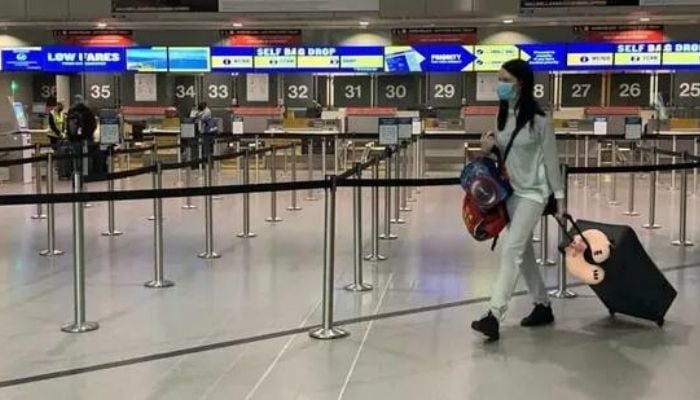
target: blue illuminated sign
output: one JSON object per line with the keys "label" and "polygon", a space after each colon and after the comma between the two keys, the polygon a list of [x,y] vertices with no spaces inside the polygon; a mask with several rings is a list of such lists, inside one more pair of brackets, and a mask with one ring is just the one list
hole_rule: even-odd
{"label": "blue illuminated sign", "polygon": [[384,48],[378,46],[374,47],[354,46],[349,46],[347,47],[337,47],[337,53],[340,58],[340,67],[341,71],[350,72],[376,72],[384,70]]}
{"label": "blue illuminated sign", "polygon": [[41,71],[43,55],[41,47],[25,47],[23,48],[12,48],[2,49],[2,70],[14,72],[29,71]]}
{"label": "blue illuminated sign", "polygon": [[609,69],[614,66],[614,56],[616,48],[615,44],[573,44],[568,46],[567,51],[567,60],[566,65],[568,69],[588,70],[595,69]]}
{"label": "blue illuminated sign", "polygon": [[89,47],[44,47],[43,70],[49,72],[120,72],[126,69],[125,48]]}
{"label": "blue illuminated sign", "polygon": [[432,72],[458,72],[471,70],[473,64],[477,57],[471,52],[471,46],[447,45],[443,46],[431,46],[428,53],[429,59],[428,70]]}
{"label": "blue illuminated sign", "polygon": [[520,58],[528,62],[534,71],[548,71],[565,69],[566,63],[566,54],[567,54],[565,45],[559,44],[526,44],[517,46],[520,50]]}
{"label": "blue illuminated sign", "polygon": [[255,49],[247,47],[211,47],[211,69],[215,72],[249,72],[253,70],[254,66],[254,61]]}
{"label": "blue illuminated sign", "polygon": [[210,51],[209,47],[170,47],[168,50],[168,69],[172,72],[208,72],[211,70],[210,61]]}

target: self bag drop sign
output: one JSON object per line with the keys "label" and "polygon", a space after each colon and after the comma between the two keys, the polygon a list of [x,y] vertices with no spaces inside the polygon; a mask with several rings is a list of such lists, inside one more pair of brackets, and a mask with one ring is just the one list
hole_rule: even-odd
{"label": "self bag drop sign", "polygon": [[125,48],[102,48],[54,47],[45,47],[44,54],[43,70],[54,72],[119,72],[125,70],[126,66]]}

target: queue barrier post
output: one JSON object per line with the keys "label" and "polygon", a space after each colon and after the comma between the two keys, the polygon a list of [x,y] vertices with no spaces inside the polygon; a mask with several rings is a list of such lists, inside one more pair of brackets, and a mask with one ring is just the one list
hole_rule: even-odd
{"label": "queue barrier post", "polygon": [[553,266],[557,264],[554,261],[550,259],[549,252],[549,228],[548,223],[549,221],[547,216],[542,216],[540,226],[540,257],[536,262],[541,266]]}
{"label": "queue barrier post", "polygon": [[[657,188],[656,186],[658,182],[658,172],[654,170],[649,173],[649,183],[650,187],[649,194],[649,208],[648,223],[642,226],[645,228],[652,230],[659,229],[662,227],[656,223],[656,208]],[[656,146],[652,150],[652,159],[655,165],[659,165],[659,159],[656,150]]]}
{"label": "queue barrier post", "polygon": [[[588,135],[587,134],[584,138],[584,167],[587,168],[589,167],[590,147],[590,140]],[[588,189],[589,183],[589,174],[585,174],[584,177],[584,187]]]}
{"label": "queue barrier post", "polygon": [[[608,204],[611,206],[616,206],[620,204],[617,198],[617,174],[611,174],[610,194],[610,198]],[[618,153],[617,142],[613,140],[612,143],[612,147],[611,151],[612,157],[612,166],[614,167],[618,165],[617,163]]]}
{"label": "queue barrier post", "polygon": [[[89,167],[92,156],[89,153],[89,147],[87,141],[82,141],[82,151],[84,155],[81,166],[83,176],[87,176],[90,171],[90,167]],[[83,208],[86,209],[95,208],[94,204],[88,202],[83,203]],[[81,185],[84,185],[84,183],[81,179]]]}
{"label": "queue barrier post", "polygon": [[[221,155],[220,146],[221,142],[213,138],[206,138],[211,142],[206,146],[213,156]],[[218,186],[220,178],[221,170],[221,161],[217,159],[214,163],[213,169],[212,186]],[[220,195],[214,195],[212,198],[213,200],[218,201],[222,200],[224,197]]]}
{"label": "queue barrier post", "polygon": [[[291,153],[291,180],[294,184],[297,182],[297,157],[296,150],[297,148],[295,144],[287,151]],[[298,194],[296,189],[291,191],[291,204],[287,208],[288,211],[299,211],[303,209],[298,204]]]}
{"label": "queue barrier post", "polygon": [[[371,253],[365,257],[365,260],[374,262],[387,260],[385,259],[387,258],[379,253],[379,188],[376,186],[372,186],[371,189],[371,245]],[[372,167],[372,178],[376,183],[379,179],[379,160],[376,160]]]}
{"label": "queue barrier post", "polygon": [[[164,278],[164,261],[163,220],[163,209],[162,204],[163,202],[161,198],[154,198],[153,206],[155,219],[154,220],[154,279],[144,284],[145,287],[155,289],[174,287],[174,283]],[[162,189],[162,165],[160,161],[156,161],[156,169],[153,173],[153,188],[157,191]]]}
{"label": "queue barrier post", "polygon": [[334,326],[334,278],[335,256],[335,238],[336,216],[336,176],[326,176],[325,179],[329,184],[325,189],[324,243],[323,274],[322,309],[322,323],[320,327],[309,332],[310,337],[319,340],[332,340],[349,336],[348,332]]}
{"label": "queue barrier post", "polygon": [[[391,233],[391,188],[388,184],[384,189],[384,233],[378,237],[382,240],[394,240],[398,238],[398,236]],[[387,157],[385,163],[385,174],[387,181],[391,179],[392,174],[391,169],[392,162],[391,157]]]}
{"label": "queue barrier post", "polygon": [[[278,217],[277,210],[277,191],[270,191],[270,216],[265,220],[270,223],[277,223],[282,221],[282,219]],[[276,160],[277,156],[277,150],[275,146],[272,146],[271,150],[270,161],[270,180],[273,184],[277,182],[277,164]]]}
{"label": "queue barrier post", "polygon": [[[694,168],[693,171],[693,196],[696,197],[698,196],[698,168]],[[698,158],[699,152],[700,138],[696,137],[694,139],[694,156]]]}
{"label": "queue barrier post", "polygon": [[[192,166],[187,166],[185,172],[185,187],[189,188],[192,183]],[[193,210],[198,209],[196,205],[192,204],[192,199],[189,195],[185,199],[185,204],[181,208],[184,210]],[[186,148],[186,157],[188,161],[192,161],[192,147],[191,145]]]}
{"label": "queue barrier post", "polygon": [[[43,250],[39,254],[43,256],[48,257],[63,255],[64,252],[56,249],[55,238],[55,208],[53,203],[49,203],[47,206],[47,249]],[[53,157],[53,153],[49,152],[47,155],[47,194],[54,194]]]}
{"label": "queue barrier post", "polygon": [[[108,227],[107,231],[103,232],[101,236],[108,237],[114,237],[123,235],[123,232],[116,230],[115,225],[115,204],[114,200],[110,200],[107,202],[108,208]],[[108,173],[115,173],[115,168],[113,151],[113,147],[111,145],[108,149]],[[114,185],[114,180],[110,179],[107,182],[107,188],[108,192],[113,193],[115,184]]]}
{"label": "queue barrier post", "polygon": [[[578,295],[574,292],[568,289],[567,277],[566,260],[564,255],[560,253],[559,256],[559,261],[560,265],[558,271],[558,288],[549,292],[550,297],[561,299],[568,299],[577,297]],[[566,213],[568,208],[568,192],[569,180],[568,167],[565,165],[562,166],[562,175],[564,179],[564,197],[562,214]],[[559,230],[558,238],[558,242],[562,243],[567,236],[568,225],[566,220],[564,220]]]}
{"label": "queue barrier post", "polygon": [[[674,166],[677,162],[677,158],[675,154],[678,150],[678,147],[677,136],[674,135],[672,139],[672,150],[674,154],[672,157],[672,163]],[[677,174],[675,169],[671,171],[671,191],[675,191],[677,187],[676,184],[676,178]]]}
{"label": "queue barrier post", "polygon": [[[680,192],[679,194],[680,198],[679,219],[679,234],[678,240],[673,241],[672,245],[680,247],[689,247],[695,244],[687,239],[687,211],[688,189],[688,170],[684,168],[681,172]],[[688,156],[687,152],[683,152],[683,158],[686,162],[688,160]]]}
{"label": "queue barrier post", "polygon": [[[401,218],[401,186],[394,186],[394,198],[393,196],[394,203],[393,208],[394,216],[389,223],[396,224],[404,224],[407,222]],[[401,159],[402,155],[401,146],[397,145],[394,159],[395,165],[394,164],[395,172],[394,174],[397,180],[401,178]],[[389,180],[391,177],[389,174]]]}
{"label": "queue barrier post", "polygon": [[[84,210],[81,202],[74,202],[72,211],[73,223],[73,256],[74,266],[73,270],[74,286],[74,319],[72,323],[65,324],[61,328],[62,331],[68,333],[82,333],[97,330],[100,324],[86,320],[85,278],[84,225]],[[82,179],[81,172],[78,168],[74,168],[73,179],[73,193],[80,193],[82,188]],[[77,166],[77,160],[74,160],[74,166]]]}
{"label": "queue barrier post", "polygon": [[[596,174],[596,190],[595,197],[602,197],[602,180],[603,174]],[[596,163],[596,167],[600,168],[602,165],[602,144],[600,140],[597,140],[597,150]]]}
{"label": "queue barrier post", "polygon": [[[307,152],[307,166],[308,180],[311,181],[313,180],[313,173],[314,169],[313,162],[313,139],[309,137],[307,147],[308,145]],[[305,201],[314,201],[319,200],[315,197],[313,189],[309,189],[306,196]]]}
{"label": "queue barrier post", "polygon": [[[217,259],[222,256],[213,250],[214,245],[213,218],[213,196],[210,194],[205,196],[205,252],[199,254],[198,257],[204,259]],[[204,179],[205,177],[204,187],[211,188],[213,168],[211,155],[208,155],[205,167],[205,172]]]}
{"label": "queue barrier post", "polygon": [[[407,168],[412,178],[417,178],[416,169],[417,158],[416,155],[416,150],[418,146],[417,142],[413,136],[410,148],[411,150],[409,154],[409,167]],[[411,203],[413,202],[417,202],[415,195],[416,192],[415,187],[409,187],[408,192],[408,197],[407,201]]]}
{"label": "queue barrier post", "polygon": [[[353,292],[364,292],[373,290],[372,285],[364,283],[363,270],[363,262],[362,247],[363,243],[362,226],[362,191],[360,186],[355,186],[352,191],[353,193],[353,268],[354,266],[353,282],[345,287],[346,290]],[[362,170],[361,163],[355,163],[354,166],[356,179],[362,179]]]}
{"label": "queue barrier post", "polygon": [[[41,163],[38,161],[34,163],[35,191],[36,195],[41,195],[42,191],[41,182],[42,178],[41,173]],[[36,214],[32,215],[30,218],[34,220],[39,220],[46,219],[47,216],[44,212],[42,203],[36,203]],[[34,155],[35,157],[39,157],[41,154],[41,147],[39,143],[35,144]]]}
{"label": "queue barrier post", "polygon": [[[409,187],[400,187],[401,199],[400,211],[405,212],[411,212],[412,210],[408,204],[408,195]],[[408,148],[406,148],[406,151],[402,152],[402,156],[399,158],[401,161],[401,173],[396,175],[402,178],[408,178]]]}
{"label": "queue barrier post", "polygon": [[[247,192],[243,194],[242,220],[243,226],[243,231],[237,235],[237,237],[247,239],[256,237],[257,235],[251,232],[250,223],[250,193]],[[243,185],[250,185],[250,150],[246,149],[243,159],[242,172],[242,177]]]}
{"label": "queue barrier post", "polygon": [[[635,173],[631,172],[629,175],[628,200],[628,209],[622,215],[633,217],[641,215],[635,211],[635,202],[636,180]],[[635,165],[635,150],[633,145],[630,151],[630,165]]]}

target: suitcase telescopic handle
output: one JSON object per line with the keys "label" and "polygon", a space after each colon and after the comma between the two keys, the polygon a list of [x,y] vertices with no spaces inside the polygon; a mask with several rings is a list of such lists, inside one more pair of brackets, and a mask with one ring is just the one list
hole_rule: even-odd
{"label": "suitcase telescopic handle", "polygon": [[[574,218],[568,213],[564,213],[561,218],[554,216],[554,218],[560,226],[565,235],[569,238],[570,242],[573,242],[574,238],[569,232],[566,225],[566,221],[570,222],[574,228],[576,232],[582,239],[588,248],[591,249],[591,245],[584,235],[581,229],[578,225]],[[559,251],[563,253],[566,246],[560,247]]]}

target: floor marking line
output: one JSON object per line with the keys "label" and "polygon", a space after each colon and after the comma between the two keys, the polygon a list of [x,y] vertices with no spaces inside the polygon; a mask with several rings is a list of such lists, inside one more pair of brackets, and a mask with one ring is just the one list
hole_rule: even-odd
{"label": "floor marking line", "polygon": [[[357,351],[352,362],[338,396],[338,400],[342,400],[358,362],[365,345],[374,322],[375,321],[370,321],[365,332]],[[395,274],[391,273],[382,292],[382,293],[372,314],[376,315],[380,308],[387,293],[394,275]]]}
{"label": "floor marking line", "polygon": [[[307,332],[320,327],[320,325],[314,325],[305,327],[286,330],[254,336],[199,346],[126,359],[118,361],[68,369],[18,378],[0,381],[0,388],[9,387],[83,374],[167,359],[192,354],[216,350],[264,341]],[[459,307],[488,302],[488,296],[466,300],[392,312],[372,316],[360,317],[337,321],[335,325],[351,325],[368,321],[385,319]],[[700,264],[690,264],[690,265],[670,267],[662,270],[663,273],[696,268],[700,267]],[[527,291],[517,291],[512,297],[517,297],[525,295]],[[586,286],[583,282],[567,286],[571,288]]]}

